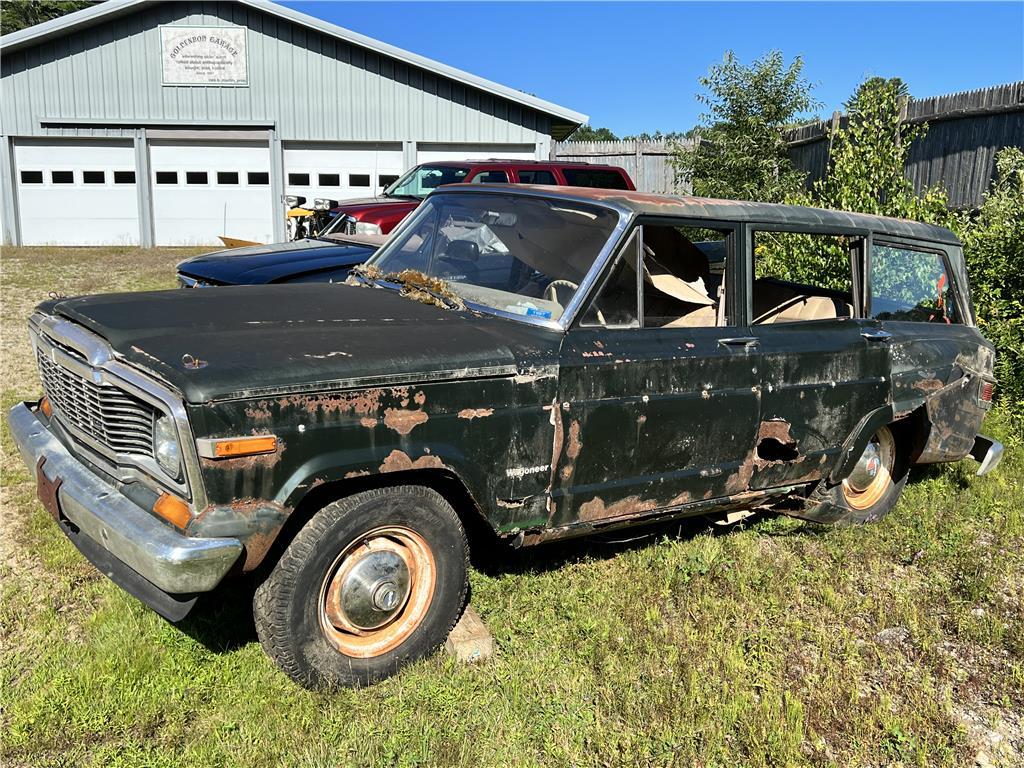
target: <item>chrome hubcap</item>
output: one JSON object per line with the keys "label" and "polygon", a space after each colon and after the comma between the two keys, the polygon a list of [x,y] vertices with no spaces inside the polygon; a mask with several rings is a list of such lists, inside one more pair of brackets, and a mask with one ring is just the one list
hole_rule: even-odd
{"label": "chrome hubcap", "polygon": [[376,539],[366,542],[361,552],[357,552],[336,576],[328,597],[328,613],[335,626],[356,631],[367,631],[380,628],[395,618],[405,604],[409,595],[411,583],[409,565],[400,552],[387,540]]}
{"label": "chrome hubcap", "polygon": [[871,486],[882,466],[882,462],[879,447],[876,441],[872,440],[868,444],[847,480],[849,486],[858,492],[863,492]]}

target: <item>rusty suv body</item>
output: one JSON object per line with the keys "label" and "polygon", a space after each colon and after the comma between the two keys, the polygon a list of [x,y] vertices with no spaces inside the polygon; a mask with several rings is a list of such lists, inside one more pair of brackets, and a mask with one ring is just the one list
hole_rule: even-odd
{"label": "rusty suv body", "polygon": [[[462,520],[519,546],[657,518],[786,504],[811,519],[842,519],[846,502],[828,491],[857,470],[873,477],[888,443],[871,448],[872,435],[891,427],[909,463],[955,461],[974,454],[986,470],[997,462],[1001,446],[978,435],[993,387],[993,349],[975,325],[960,245],[949,231],[919,223],[788,206],[654,196],[629,191],[464,185],[433,193],[349,285],[248,286],[69,298],[41,304],[29,323],[47,397],[11,410],[14,438],[39,480],[40,495],[68,535],[117,582],[167,616],[178,618],[228,574],[271,566],[281,543],[326,503],[367,489],[418,484],[440,492]],[[814,288],[758,275],[759,236],[830,237],[848,250],[849,286]],[[924,259],[929,300],[918,300],[884,272],[904,259]],[[178,445],[180,464],[161,467],[150,429],[161,417]],[[255,437],[259,450],[233,451]]]}

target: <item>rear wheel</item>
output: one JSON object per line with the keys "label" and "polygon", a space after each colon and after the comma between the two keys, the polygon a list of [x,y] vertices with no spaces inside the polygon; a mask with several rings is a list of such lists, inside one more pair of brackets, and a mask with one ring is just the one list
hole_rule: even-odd
{"label": "rear wheel", "polygon": [[318,512],[295,537],[255,596],[254,613],[257,631],[264,649],[292,679],[306,687],[331,687],[369,684],[395,673],[404,664],[428,654],[442,644],[461,613],[467,589],[468,549],[462,525],[452,507],[436,492],[416,485],[368,491],[334,502]]}
{"label": "rear wheel", "polygon": [[872,436],[848,477],[832,490],[834,501],[845,513],[839,522],[854,523],[865,523],[881,519],[894,507],[905,485],[907,477],[907,462],[900,452],[890,427],[882,427]]}
{"label": "rear wheel", "polygon": [[889,427],[882,427],[871,437],[854,467],[846,478],[826,491],[816,506],[794,513],[795,516],[821,523],[850,524],[868,523],[881,519],[894,507],[906,483],[909,463],[907,455]]}

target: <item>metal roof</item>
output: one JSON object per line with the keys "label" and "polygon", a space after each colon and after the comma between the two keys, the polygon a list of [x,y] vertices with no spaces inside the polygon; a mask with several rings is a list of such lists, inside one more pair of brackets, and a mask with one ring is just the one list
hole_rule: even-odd
{"label": "metal roof", "polygon": [[[509,87],[497,83],[374,39],[314,17],[264,0],[229,0],[235,3],[250,7],[402,62],[473,87],[549,115],[561,121],[557,134],[567,134],[590,118],[586,115]],[[109,0],[80,10],[0,37],[0,52],[10,53],[131,12],[147,6],[156,5],[167,0]]]}
{"label": "metal roof", "polygon": [[660,195],[633,191],[581,187],[493,184],[456,184],[440,187],[439,190],[463,193],[498,192],[548,197],[607,205],[628,213],[649,216],[660,216],[763,224],[770,226],[806,227],[815,231],[828,228],[839,230],[871,232],[951,244],[960,244],[954,233],[945,228],[920,222],[874,215],[792,205],[683,196]]}

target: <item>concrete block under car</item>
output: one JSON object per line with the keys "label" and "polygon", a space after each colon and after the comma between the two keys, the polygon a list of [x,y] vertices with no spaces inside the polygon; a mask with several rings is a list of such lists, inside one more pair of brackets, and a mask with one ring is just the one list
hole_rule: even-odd
{"label": "concrete block under car", "polygon": [[483,663],[492,657],[494,649],[494,642],[493,637],[483,621],[472,606],[467,606],[461,617],[452,630],[445,644],[445,649],[461,663]]}

